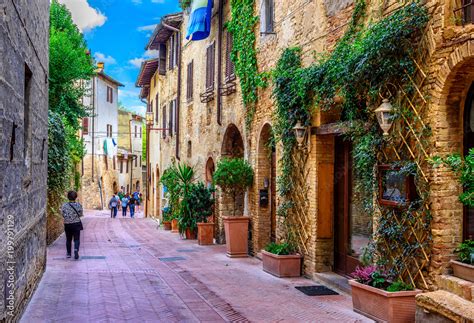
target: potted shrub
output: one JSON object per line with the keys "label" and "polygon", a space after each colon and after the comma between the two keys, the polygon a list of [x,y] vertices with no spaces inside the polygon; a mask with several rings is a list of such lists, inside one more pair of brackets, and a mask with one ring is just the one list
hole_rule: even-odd
{"label": "potted shrub", "polygon": [[460,261],[451,260],[450,263],[453,270],[454,276],[469,281],[474,282],[474,240],[467,240],[462,243],[459,246],[455,251],[458,255],[458,260]]}
{"label": "potted shrub", "polygon": [[249,217],[240,214],[236,214],[236,199],[239,194],[243,194],[250,185],[251,187],[253,180],[253,171],[249,163],[242,158],[223,158],[218,164],[213,177],[215,184],[220,187],[223,192],[230,195],[233,200],[233,209],[232,216],[223,216],[227,251],[228,257],[248,257],[248,231]]}
{"label": "potted shrub", "polygon": [[168,206],[169,210],[167,216],[167,220],[171,221],[171,232],[174,233],[180,232],[178,230],[178,223],[177,216],[179,212],[179,200],[180,188],[177,167],[173,164],[168,168],[164,171],[160,181],[163,186],[163,188],[165,195],[168,199]]}
{"label": "potted shrub", "polygon": [[202,181],[191,186],[189,199],[191,208],[191,212],[197,223],[198,241],[199,245],[209,245],[213,244],[214,232],[214,223],[207,221],[213,212],[214,200],[213,196],[214,188],[207,188]]}
{"label": "potted shrub", "polygon": [[356,271],[350,275],[355,278],[349,281],[352,289],[353,310],[376,321],[391,322],[415,322],[415,313],[416,307],[415,296],[423,291],[415,289],[410,285],[398,280],[396,281],[390,279],[386,273],[376,266],[372,265],[364,267],[357,267]]}
{"label": "potted shrub", "polygon": [[162,209],[163,221],[163,228],[168,231],[171,230],[171,210],[169,207],[165,207]]}
{"label": "potted shrub", "polygon": [[301,274],[301,263],[302,257],[295,252],[295,248],[290,244],[286,242],[280,243],[271,243],[265,247],[262,251],[262,262],[263,270],[275,276],[280,277],[299,277]]}

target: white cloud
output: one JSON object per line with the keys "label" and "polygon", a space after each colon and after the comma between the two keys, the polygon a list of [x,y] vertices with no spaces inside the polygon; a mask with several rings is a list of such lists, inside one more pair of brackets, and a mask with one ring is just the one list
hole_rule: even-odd
{"label": "white cloud", "polygon": [[146,114],[146,106],[142,105],[144,106],[136,105],[138,106],[130,106],[129,109],[142,116],[145,116]]}
{"label": "white cloud", "polygon": [[60,3],[65,4],[68,9],[70,10],[73,20],[78,27],[81,31],[86,32],[91,30],[96,27],[99,27],[103,25],[107,19],[107,17],[97,10],[89,5],[88,0],[59,0]]}
{"label": "white cloud", "polygon": [[158,51],[156,50],[147,50],[143,55],[142,57],[132,58],[134,59],[129,60],[129,63],[133,66],[137,68],[140,68],[143,61],[150,59],[157,58],[158,56]]}
{"label": "white cloud", "polygon": [[110,56],[108,56],[100,52],[96,52],[94,55],[95,60],[98,62],[102,62],[106,64],[111,65],[116,64],[116,59],[109,55]]}
{"label": "white cloud", "polygon": [[134,98],[138,97],[139,93],[140,90],[136,89],[132,90],[127,90],[119,89],[118,92],[119,96],[119,100],[121,98]]}
{"label": "white cloud", "polygon": [[157,24],[153,24],[151,25],[147,25],[138,27],[137,30],[140,31],[153,31],[156,27]]}
{"label": "white cloud", "polygon": [[142,0],[132,0],[132,3],[137,4],[142,4]]}
{"label": "white cloud", "polygon": [[165,3],[165,0],[151,0],[152,3],[158,3],[162,4]]}

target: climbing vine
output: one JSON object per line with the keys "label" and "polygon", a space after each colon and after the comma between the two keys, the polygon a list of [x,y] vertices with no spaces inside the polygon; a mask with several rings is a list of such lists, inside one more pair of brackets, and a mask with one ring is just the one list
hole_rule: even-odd
{"label": "climbing vine", "polygon": [[254,13],[254,4],[255,0],[231,0],[231,20],[225,25],[233,38],[233,47],[231,53],[231,59],[235,66],[235,70],[236,74],[239,78],[241,87],[243,104],[246,110],[246,125],[249,130],[255,113],[256,105],[258,98],[258,88],[266,86],[264,73],[259,73],[257,65],[257,53],[255,47],[256,38],[254,30],[259,18]]}
{"label": "climbing vine", "polygon": [[[373,112],[371,108],[380,102],[379,92],[389,84],[407,84],[408,75],[413,74],[416,66],[412,59],[416,43],[428,21],[428,15],[425,8],[414,2],[398,10],[388,17],[367,26],[363,24],[366,8],[365,0],[357,0],[347,32],[339,41],[332,52],[318,56],[315,63],[304,69],[301,64],[301,51],[298,47],[284,50],[273,73],[274,88],[273,93],[276,102],[275,129],[276,138],[283,143],[283,153],[280,163],[281,175],[278,180],[278,191],[284,202],[280,207],[280,215],[286,214],[291,207],[291,199],[293,163],[292,155],[296,141],[292,129],[298,121],[309,127],[312,111],[316,107],[326,111],[337,107],[341,112],[341,120],[346,122],[349,128],[345,135],[353,142],[353,164],[357,185],[356,189],[366,211],[372,211],[375,186],[375,167],[377,163],[377,154],[384,142]],[[413,90],[408,86],[403,89],[408,93]]]}

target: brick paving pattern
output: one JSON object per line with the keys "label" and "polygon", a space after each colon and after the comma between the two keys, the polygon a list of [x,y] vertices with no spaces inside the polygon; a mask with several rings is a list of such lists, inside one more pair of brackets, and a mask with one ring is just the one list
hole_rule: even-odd
{"label": "brick paving pattern", "polygon": [[244,322],[270,322],[281,321],[296,322],[367,322],[366,318],[353,312],[350,298],[344,295],[315,297],[307,296],[296,290],[294,286],[315,284],[305,278],[279,279],[262,271],[260,261],[256,258],[230,259],[225,256],[225,246],[200,246],[194,241],[181,240],[177,235],[157,228],[157,223],[149,219],[137,219],[124,218],[110,219],[108,211],[88,211],[83,221],[85,228],[81,237],[81,259],[77,261],[65,257],[65,239],[63,235],[48,248],[47,269],[37,290],[20,322]]}

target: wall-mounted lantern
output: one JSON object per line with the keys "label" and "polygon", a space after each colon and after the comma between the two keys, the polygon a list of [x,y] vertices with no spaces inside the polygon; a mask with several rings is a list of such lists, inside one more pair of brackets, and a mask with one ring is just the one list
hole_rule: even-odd
{"label": "wall-mounted lantern", "polygon": [[388,135],[388,132],[392,126],[393,122],[393,108],[391,104],[388,99],[383,99],[383,101],[381,105],[374,111],[376,115],[379,124],[382,130],[384,131],[383,135],[386,136]]}
{"label": "wall-mounted lantern", "polygon": [[151,111],[147,111],[146,114],[146,125],[151,126],[153,125],[153,112]]}
{"label": "wall-mounted lantern", "polygon": [[303,145],[305,137],[306,137],[307,127],[302,126],[300,121],[298,121],[296,125],[293,128],[298,145],[298,146],[300,149]]}

